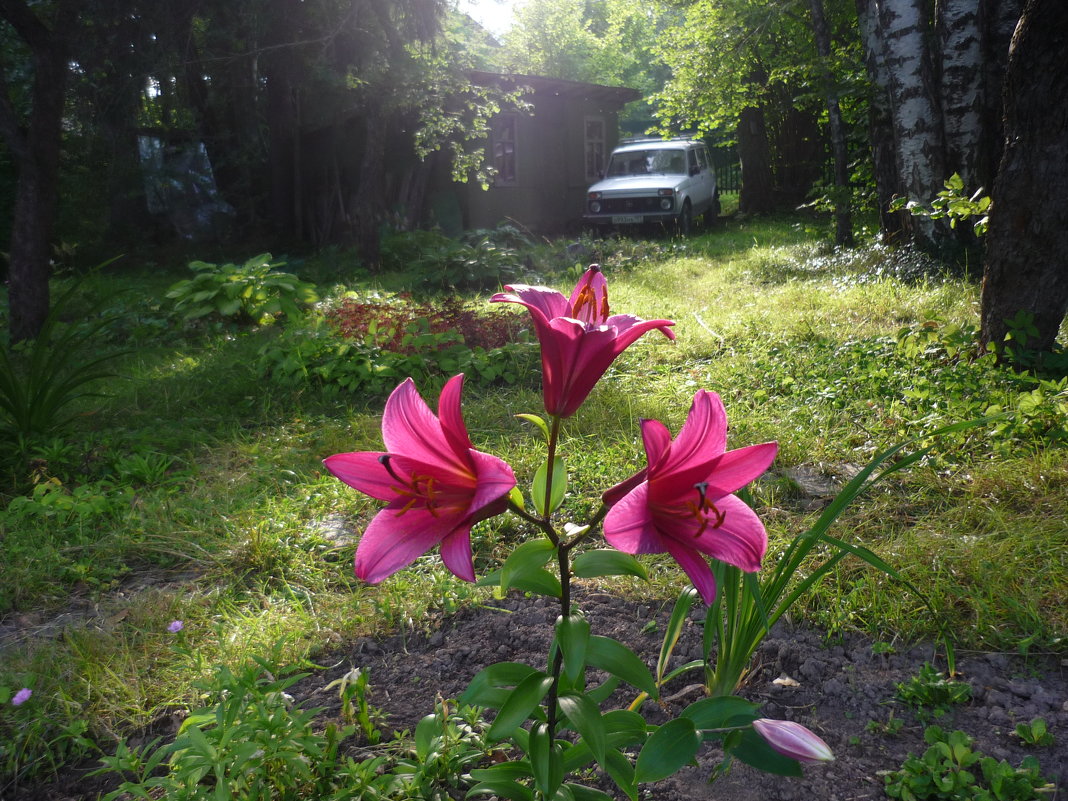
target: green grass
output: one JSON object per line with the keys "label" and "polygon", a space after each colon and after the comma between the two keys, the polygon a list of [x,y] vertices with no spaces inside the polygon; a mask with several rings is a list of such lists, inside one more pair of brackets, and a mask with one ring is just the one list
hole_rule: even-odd
{"label": "green grass", "polygon": [[[60,612],[98,609],[91,620],[45,636],[4,644],[0,686],[34,688],[34,702],[0,718],[0,775],[37,769],[88,751],[80,726],[101,744],[191,700],[191,682],[217,663],[237,664],[286,636],[286,657],[313,656],[360,636],[418,624],[490,594],[454,579],[433,555],[372,589],[350,575],[354,543],[329,539],[321,522],[338,519],[356,529],[372,517],[377,505],[325,474],[320,459],[335,452],[379,448],[382,393],[328,393],[315,386],[281,389],[267,382],[256,367],[258,352],[275,332],[211,322],[184,324],[163,299],[167,287],[186,272],[113,267],[88,282],[88,295],[106,296],[116,281],[133,288],[112,339],[136,345],[116,366],[125,379],[106,386],[110,397],[40,449],[28,471],[10,465],[0,532],[4,556],[0,613],[44,626]],[[978,286],[913,257],[873,247],[835,253],[792,217],[735,224],[684,242],[608,240],[586,243],[607,274],[614,310],[676,320],[676,343],[651,333],[624,354],[566,427],[563,447],[572,477],[565,512],[580,520],[595,509],[599,493],[643,465],[638,419],[658,418],[677,432],[697,388],[719,391],[731,420],[730,447],[778,439],[777,470],[804,464],[862,464],[877,451],[951,422],[980,417],[993,403],[1020,413],[1010,422],[936,442],[931,457],[860,500],[837,525],[836,536],[871,547],[927,593],[963,648],[1064,650],[1068,593],[1064,509],[1068,507],[1068,457],[1064,385],[952,355],[955,327],[977,325]],[[799,606],[796,616],[834,633],[858,628],[880,639],[932,637],[936,632],[918,597],[858,563],[847,561]],[[513,413],[541,411],[537,381],[507,386],[468,385],[464,412],[476,447],[507,459],[525,486],[545,446]],[[774,546],[804,530],[817,514],[778,472],[753,488]],[[528,531],[508,516],[481,523],[475,531],[476,570],[488,573]],[[675,595],[685,578],[667,559],[652,558],[650,583],[605,582],[613,591],[661,598]],[[571,265],[555,242],[532,251],[536,271],[566,293],[585,264]],[[301,263],[301,278],[314,277],[322,289],[345,282],[344,260],[335,253]],[[166,625],[181,618],[196,658],[175,653]],[[902,346],[901,330],[923,333],[914,353]],[[443,378],[418,386],[432,404]],[[1036,390],[1042,399],[1019,408],[1021,396]]]}

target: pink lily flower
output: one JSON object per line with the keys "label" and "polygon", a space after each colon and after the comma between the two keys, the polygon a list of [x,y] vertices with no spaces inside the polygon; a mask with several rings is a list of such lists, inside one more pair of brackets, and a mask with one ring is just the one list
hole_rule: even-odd
{"label": "pink lily flower", "polygon": [[621,314],[610,315],[606,280],[597,265],[591,265],[576,285],[569,299],[557,291],[544,286],[510,285],[504,287],[506,291],[493,296],[490,302],[509,302],[521,304],[529,310],[541,348],[543,372],[543,393],[546,411],[551,415],[565,418],[574,414],[615,358],[647,331],[657,329],[670,339],[675,339],[670,327],[675,323],[669,320],[646,321],[633,315]]}
{"label": "pink lily flower", "polygon": [[756,719],[752,724],[755,731],[778,753],[803,763],[810,764],[833,761],[834,757],[828,745],[819,736],[800,724],[790,721],[770,719]]}
{"label": "pink lily flower", "polygon": [[704,557],[710,556],[749,572],[758,571],[767,546],[766,530],[754,511],[732,493],[764,473],[777,453],[777,443],[772,442],[726,451],[727,418],[718,394],[703,390],[696,392],[688,417],[673,442],[668,428],[657,420],[641,420],[648,467],[604,493],[602,500],[610,509],[604,520],[604,536],[611,546],[630,554],[668,552],[685,571],[707,604],[713,603],[716,593],[715,577]]}
{"label": "pink lily flower", "polygon": [[381,429],[387,452],[358,452],[337,454],[324,459],[324,466],[341,481],[370,496],[389,503],[366,528],[355,555],[355,574],[373,585],[405,567],[438,543],[445,566],[462,580],[475,581],[469,533],[473,524],[505,511],[508,492],[517,484],[512,469],[503,460],[474,449],[462,418],[460,401],[463,379],[462,373],[447,381],[439,398],[438,417],[433,414],[408,378],[393,391],[385,405]]}

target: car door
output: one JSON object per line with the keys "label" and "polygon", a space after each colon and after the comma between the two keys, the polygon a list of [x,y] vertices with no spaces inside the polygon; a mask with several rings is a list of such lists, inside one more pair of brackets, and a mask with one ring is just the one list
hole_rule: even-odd
{"label": "car door", "polygon": [[692,160],[691,167],[692,182],[691,189],[691,196],[695,214],[703,212],[710,206],[715,192],[715,177],[707,150],[703,145],[690,151],[689,155]]}

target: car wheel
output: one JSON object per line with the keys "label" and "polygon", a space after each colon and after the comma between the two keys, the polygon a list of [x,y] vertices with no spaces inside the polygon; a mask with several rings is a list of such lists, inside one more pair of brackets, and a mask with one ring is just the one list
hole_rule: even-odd
{"label": "car wheel", "polygon": [[703,219],[703,223],[706,228],[715,228],[719,223],[719,218],[722,209],[718,189],[713,196],[711,206],[704,212]]}
{"label": "car wheel", "polygon": [[691,232],[693,219],[691,203],[687,200],[684,204],[683,208],[676,220],[676,225],[678,236],[688,236]]}

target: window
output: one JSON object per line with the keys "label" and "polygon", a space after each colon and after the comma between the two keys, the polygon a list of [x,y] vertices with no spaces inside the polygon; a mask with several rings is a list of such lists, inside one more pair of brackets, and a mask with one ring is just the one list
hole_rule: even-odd
{"label": "window", "polygon": [[517,181],[516,158],[516,125],[517,119],[515,115],[502,115],[494,121],[492,129],[492,147],[493,165],[496,171],[495,185],[515,185]]}
{"label": "window", "polygon": [[603,119],[598,117],[587,117],[585,121],[585,176],[588,181],[596,181],[602,177],[605,165],[605,124]]}

